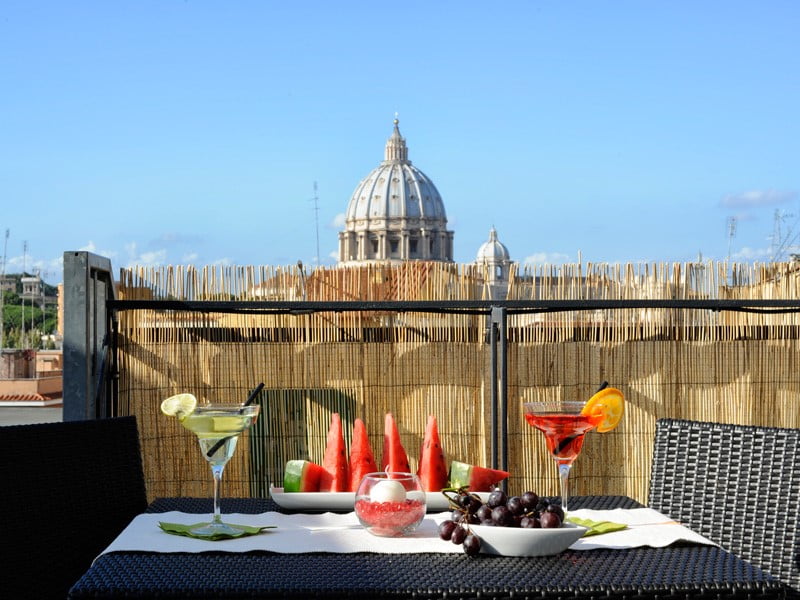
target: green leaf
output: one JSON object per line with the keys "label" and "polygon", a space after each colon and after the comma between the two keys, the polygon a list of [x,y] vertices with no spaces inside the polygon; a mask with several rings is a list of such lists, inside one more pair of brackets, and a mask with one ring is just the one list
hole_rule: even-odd
{"label": "green leaf", "polygon": [[588,528],[587,532],[581,537],[587,537],[626,529],[628,525],[606,521],[596,521],[588,519],[583,519],[576,517],[567,517],[566,520],[581,526]]}
{"label": "green leaf", "polygon": [[207,535],[200,535],[192,533],[190,530],[200,526],[206,525],[209,523],[181,524],[175,523],[159,522],[159,527],[165,532],[170,534],[183,536],[212,541],[236,538],[259,534],[267,529],[276,528],[276,526],[268,526],[260,527],[244,525],[230,524],[242,530],[242,532],[234,534],[222,533],[218,533]]}

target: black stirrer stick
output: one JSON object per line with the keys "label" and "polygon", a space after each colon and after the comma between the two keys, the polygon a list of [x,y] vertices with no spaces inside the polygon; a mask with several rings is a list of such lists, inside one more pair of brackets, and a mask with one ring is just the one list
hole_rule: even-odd
{"label": "black stirrer stick", "polygon": [[[212,457],[222,446],[229,439],[234,436],[229,436],[219,440],[211,447],[207,453],[207,457]],[[244,406],[249,406],[256,399],[258,395],[264,387],[264,383],[262,382],[251,392],[246,401]]]}

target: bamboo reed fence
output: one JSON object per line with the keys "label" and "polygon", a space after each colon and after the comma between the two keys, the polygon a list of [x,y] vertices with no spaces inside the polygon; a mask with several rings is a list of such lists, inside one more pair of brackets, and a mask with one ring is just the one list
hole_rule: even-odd
{"label": "bamboo reed fence", "polygon": [[[261,416],[226,469],[224,494],[232,496],[268,496],[270,483],[281,486],[285,461],[299,457],[321,462],[331,413],[338,412],[346,425],[359,416],[365,421],[376,458],[380,460],[385,413],[393,412],[414,469],[428,415],[436,414],[447,459],[485,465],[490,462],[490,356],[485,315],[370,312],[272,315],[204,313],[139,309],[119,313],[119,413],[138,416],[149,497],[210,494],[210,474],[192,435],[158,410],[163,397],[190,390],[202,401],[244,398],[257,383],[264,382]],[[571,476],[573,493],[626,495],[646,503],[655,419],[665,417],[800,428],[799,315],[664,309],[622,309],[510,315],[508,321],[509,489],[557,493],[555,470],[539,433],[524,424],[522,401],[566,397],[587,398],[604,379],[626,395],[626,414],[620,427],[607,434],[590,433]],[[491,298],[486,274],[474,266],[436,263],[403,263],[305,272],[302,267],[171,267],[122,269],[118,293],[121,299],[250,300],[463,300]],[[678,264],[573,264],[512,270],[507,299],[775,299],[800,297],[800,269],[797,263],[735,264],[709,262]]]}

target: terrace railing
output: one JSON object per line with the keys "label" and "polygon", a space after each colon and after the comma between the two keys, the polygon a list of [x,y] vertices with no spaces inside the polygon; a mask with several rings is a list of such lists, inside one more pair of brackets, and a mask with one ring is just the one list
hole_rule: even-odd
{"label": "terrace railing", "polygon": [[[468,319],[468,344],[479,346],[478,369],[487,355],[487,409],[479,409],[471,422],[489,421],[485,438],[479,441],[489,465],[513,471],[544,471],[540,478],[550,480],[552,465],[527,462],[520,447],[530,441],[524,426],[519,426],[517,399],[522,396],[543,397],[559,392],[554,386],[585,393],[590,381],[616,377],[612,384],[625,388],[630,399],[631,431],[601,450],[612,474],[619,459],[611,456],[626,452],[635,459],[625,469],[640,469],[635,476],[644,479],[640,466],[649,464],[649,456],[637,455],[630,447],[650,448],[650,423],[660,416],[690,416],[699,391],[674,389],[681,385],[709,388],[709,382],[685,382],[673,373],[663,373],[665,362],[696,360],[673,348],[676,341],[698,344],[705,361],[719,362],[719,355],[706,347],[722,340],[785,345],[790,356],[799,351],[800,328],[794,315],[800,312],[800,294],[784,298],[600,298],[484,300],[261,300],[244,290],[237,294],[198,294],[196,282],[181,299],[173,292],[127,285],[128,293],[114,296],[109,261],[86,253],[66,253],[65,258],[65,291],[87,299],[67,301],[65,320],[74,323],[72,336],[65,335],[65,418],[94,418],[153,409],[156,398],[187,389],[246,387],[254,382],[242,382],[219,370],[175,375],[179,362],[208,359],[203,350],[178,350],[178,346],[216,345],[234,348],[239,362],[262,361],[263,354],[241,354],[241,347],[251,344],[290,354],[286,346],[329,347],[353,342],[352,322],[367,314],[388,326],[358,325],[358,344],[385,343],[413,334],[426,344],[431,333],[410,325],[397,335],[397,319],[404,315],[452,315],[454,319]],[[725,420],[746,421],[780,418],[784,426],[799,426],[776,413],[773,403],[765,403],[757,416],[741,399],[768,384],[770,377],[789,393],[776,401],[783,407],[779,414],[791,415],[800,389],[800,377],[779,365],[780,375],[759,375],[736,390]],[[682,315],[756,315],[760,318],[745,324],[704,316],[696,326],[693,319],[678,317],[670,328],[647,326],[639,316],[632,324],[620,316],[634,312]],[[619,342],[600,323],[617,319],[619,328],[640,329]],[[180,437],[171,431],[144,432],[144,451],[155,450],[155,437]],[[340,315],[348,323],[334,325],[336,339],[310,333],[309,327],[326,328]],[[644,351],[657,356],[646,369],[637,369],[634,364]],[[627,379],[630,375],[664,378],[655,387]],[[188,492],[182,483],[158,488],[156,495]],[[701,398],[702,405],[714,407],[727,392],[717,389],[710,398]],[[642,342],[641,348],[624,347],[608,360],[609,348],[623,346],[629,338]],[[265,470],[274,484],[279,476],[280,458]],[[733,364],[741,361],[755,347],[750,345],[731,356]],[[600,485],[613,478],[599,470],[588,475]],[[146,364],[147,373],[130,377],[132,364]],[[304,324],[288,330],[282,319],[304,320]],[[730,387],[737,376],[726,371],[724,387]],[[323,424],[315,423],[315,436],[324,438]],[[165,427],[157,416],[151,421],[155,430]],[[531,376],[543,389],[529,391]],[[139,327],[150,331],[145,337],[136,338]],[[660,339],[671,342],[670,349],[657,345]],[[420,432],[408,432],[408,437],[416,442]],[[668,389],[669,401],[656,396]],[[374,401],[359,397],[360,407]],[[343,359],[338,354],[324,369]],[[121,395],[118,380],[123,379],[125,390]],[[440,334],[446,348],[449,334]],[[390,406],[397,401],[389,399],[380,406]],[[456,441],[459,431],[451,431],[451,439]],[[373,423],[372,438],[380,434]],[[725,333],[707,333],[724,327]],[[363,397],[373,392],[352,392]]]}

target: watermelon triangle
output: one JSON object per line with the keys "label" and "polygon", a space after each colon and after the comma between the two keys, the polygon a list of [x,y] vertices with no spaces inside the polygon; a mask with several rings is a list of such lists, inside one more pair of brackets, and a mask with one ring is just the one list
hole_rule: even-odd
{"label": "watermelon triangle", "polygon": [[407,454],[402,444],[397,426],[391,413],[387,413],[385,419],[384,442],[381,467],[384,472],[401,472],[406,473],[410,472],[410,467]]}
{"label": "watermelon triangle", "polygon": [[320,479],[319,492],[339,492],[348,491],[350,483],[349,474],[348,457],[345,446],[340,415],[334,412],[331,416],[331,423],[327,437],[327,443],[322,466],[325,471]]}
{"label": "watermelon triangle", "polygon": [[440,441],[437,421],[435,415],[429,415],[422,446],[417,474],[425,491],[437,492],[448,486],[448,473],[444,455]]}
{"label": "watermelon triangle", "polygon": [[350,452],[350,482],[349,491],[356,492],[361,481],[366,474],[378,471],[373,452],[368,438],[365,424],[359,417],[354,420],[353,435]]}

